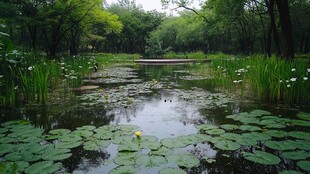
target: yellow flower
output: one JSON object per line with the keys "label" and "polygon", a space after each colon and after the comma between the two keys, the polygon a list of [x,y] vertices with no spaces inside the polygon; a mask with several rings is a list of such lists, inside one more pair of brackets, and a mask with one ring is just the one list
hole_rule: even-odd
{"label": "yellow flower", "polygon": [[140,138],[142,134],[142,132],[141,131],[137,131],[133,133],[135,134],[137,138]]}

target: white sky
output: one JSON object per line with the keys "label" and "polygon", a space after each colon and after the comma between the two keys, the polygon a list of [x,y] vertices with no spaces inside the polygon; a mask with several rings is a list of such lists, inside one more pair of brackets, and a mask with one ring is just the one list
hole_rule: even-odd
{"label": "white sky", "polygon": [[[162,12],[166,12],[169,16],[169,14],[176,14],[175,10],[173,13],[172,13],[171,9],[173,9],[173,6],[171,6],[167,9],[166,10],[162,9],[161,0],[136,0],[136,4],[140,4],[145,11],[150,11],[155,9],[156,10]],[[194,0],[193,4],[189,6],[198,9],[200,8],[199,3],[203,0]],[[117,3],[119,1],[117,0],[107,0],[105,1],[109,4],[113,3]]]}

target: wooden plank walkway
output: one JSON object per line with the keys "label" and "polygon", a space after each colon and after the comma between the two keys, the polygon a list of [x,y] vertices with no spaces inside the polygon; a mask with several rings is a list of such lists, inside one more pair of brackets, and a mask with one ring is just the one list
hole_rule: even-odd
{"label": "wooden plank walkway", "polygon": [[209,62],[212,60],[208,59],[138,59],[134,60],[135,63],[142,64],[184,64],[194,62]]}

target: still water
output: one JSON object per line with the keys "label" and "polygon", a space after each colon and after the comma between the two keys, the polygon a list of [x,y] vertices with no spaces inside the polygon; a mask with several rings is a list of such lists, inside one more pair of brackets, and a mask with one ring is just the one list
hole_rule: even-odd
{"label": "still water", "polygon": [[[47,106],[23,107],[1,113],[1,122],[17,119],[25,119],[29,120],[38,127],[44,128],[47,132],[53,129],[64,128],[72,130],[85,125],[93,125],[97,127],[107,125],[131,124],[139,126],[142,134],[155,136],[160,140],[166,138],[200,133],[196,125],[207,123],[218,126],[225,124],[233,124],[234,121],[227,119],[225,115],[237,114],[243,112],[249,112],[256,108],[266,110],[274,114],[286,117],[291,117],[300,111],[309,112],[309,106],[276,106],[255,102],[245,95],[240,96],[233,93],[221,93],[213,84],[209,77],[205,76],[201,77],[192,73],[196,68],[204,65],[189,64],[187,65],[142,65],[105,68],[96,74],[85,79],[85,85],[97,85],[101,87],[97,90],[87,91],[80,93],[75,93],[76,97],[69,102]],[[298,169],[295,164],[290,161],[286,161],[277,166],[268,166],[256,164],[241,158],[241,150],[233,151],[224,151],[214,148],[210,143],[201,143],[177,149],[179,151],[193,154],[202,160],[198,166],[184,170],[188,173],[276,173],[283,169]],[[117,145],[111,144],[108,148],[97,151],[86,151],[79,147],[74,149],[72,157],[64,161],[65,170],[71,173],[108,173],[117,166],[113,161],[117,153]],[[161,169],[169,167],[178,167],[173,164],[168,164],[150,169],[141,169],[138,173],[158,173]],[[202,159],[205,155],[217,161],[209,163]]]}

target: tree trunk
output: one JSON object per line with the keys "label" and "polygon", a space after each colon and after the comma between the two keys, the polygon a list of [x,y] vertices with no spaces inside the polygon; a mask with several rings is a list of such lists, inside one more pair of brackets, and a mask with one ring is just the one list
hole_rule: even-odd
{"label": "tree trunk", "polygon": [[293,59],[294,57],[294,49],[292,31],[292,27],[290,18],[290,14],[289,9],[288,0],[276,0],[277,5],[279,12],[280,21],[282,40],[282,52],[281,56],[286,59],[289,60]]}

